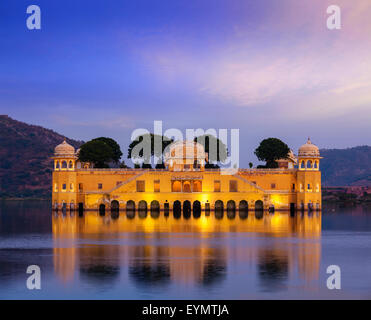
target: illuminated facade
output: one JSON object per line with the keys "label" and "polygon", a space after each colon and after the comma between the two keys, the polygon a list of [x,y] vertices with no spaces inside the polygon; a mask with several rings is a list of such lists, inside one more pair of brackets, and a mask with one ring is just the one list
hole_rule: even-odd
{"label": "illuminated facade", "polygon": [[321,174],[319,167],[321,158],[318,148],[308,139],[307,143],[300,147],[297,159],[291,152],[287,159],[278,160],[279,169],[240,169],[233,175],[224,174],[218,169],[205,169],[205,164],[208,156],[201,144],[187,141],[173,143],[165,154],[165,163],[166,169],[122,169],[118,168],[102,169],[91,168],[86,164],[78,162],[78,152],[65,141],[55,148],[54,161],[52,201],[54,209],[116,211],[124,210],[132,212],[152,210],[177,211],[183,209],[183,212],[207,212],[211,210],[222,210],[247,212],[251,210],[321,210]]}

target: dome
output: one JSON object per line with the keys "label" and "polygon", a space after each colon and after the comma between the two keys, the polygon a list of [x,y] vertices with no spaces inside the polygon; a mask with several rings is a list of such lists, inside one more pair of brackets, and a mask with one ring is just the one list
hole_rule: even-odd
{"label": "dome", "polygon": [[55,155],[75,155],[75,148],[66,142],[66,140],[65,139],[62,143],[55,147]]}
{"label": "dome", "polygon": [[320,155],[319,148],[311,142],[310,138],[308,138],[308,140],[306,144],[302,145],[299,149],[298,156],[301,157],[319,157]]}
{"label": "dome", "polygon": [[167,152],[166,153],[165,158],[172,159],[200,159],[205,160],[206,156],[204,148],[202,144],[196,142],[190,141],[177,141],[168,146]]}

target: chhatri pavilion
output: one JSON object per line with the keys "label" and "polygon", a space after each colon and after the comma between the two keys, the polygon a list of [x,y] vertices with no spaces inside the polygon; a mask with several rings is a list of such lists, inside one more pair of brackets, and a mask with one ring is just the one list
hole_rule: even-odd
{"label": "chhatri pavilion", "polygon": [[170,145],[164,157],[165,169],[140,169],[120,168],[98,169],[78,160],[78,151],[65,141],[55,148],[54,161],[52,200],[54,210],[98,210],[103,213],[107,210],[118,212],[122,210],[137,212],[151,210],[169,212],[169,210],[189,212],[204,212],[229,210],[247,214],[248,211],[279,210],[283,211],[304,210],[321,210],[321,188],[320,155],[319,148],[308,139],[307,143],[299,148],[297,157],[291,152],[286,159],[278,160],[278,169],[239,169],[231,175],[223,174],[220,169],[205,169],[208,155],[201,144],[191,141],[177,141]]}

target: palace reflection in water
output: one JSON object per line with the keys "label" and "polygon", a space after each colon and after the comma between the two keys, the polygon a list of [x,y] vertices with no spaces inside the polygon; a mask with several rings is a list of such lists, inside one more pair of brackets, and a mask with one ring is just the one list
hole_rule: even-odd
{"label": "palace reflection in water", "polygon": [[61,282],[67,283],[75,281],[77,277],[82,281],[110,284],[119,281],[124,271],[134,286],[165,286],[173,283],[186,286],[198,285],[205,287],[224,281],[228,274],[233,274],[233,264],[242,265],[247,274],[255,272],[261,288],[278,289],[283,286],[287,279],[297,277],[307,283],[318,279],[321,253],[321,213],[298,213],[292,216],[288,213],[250,212],[247,217],[238,213],[212,212],[208,216],[203,212],[199,217],[169,214],[148,212],[124,212],[102,215],[97,212],[86,212],[81,217],[75,212],[65,214],[53,212],[52,223],[54,251],[53,257],[54,270]]}

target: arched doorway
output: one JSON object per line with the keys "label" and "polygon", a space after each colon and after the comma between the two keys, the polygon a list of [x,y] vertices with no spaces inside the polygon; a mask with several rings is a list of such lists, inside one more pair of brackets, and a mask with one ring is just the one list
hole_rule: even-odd
{"label": "arched doorway", "polygon": [[151,209],[150,207],[151,213],[151,217],[154,218],[158,218],[160,213],[160,205],[158,201],[157,200],[153,200],[151,203]]}
{"label": "arched doorway", "polygon": [[264,209],[263,205],[263,201],[259,200],[258,199],[255,203],[255,211],[263,211]]}
{"label": "arched doorway", "polygon": [[118,212],[119,210],[119,202],[117,200],[113,200],[111,203],[111,212],[116,211]]}
{"label": "arched doorway", "polygon": [[183,184],[183,192],[190,193],[191,191],[191,185],[189,181],[184,181]]}
{"label": "arched doorway", "polygon": [[227,216],[230,220],[231,219],[235,218],[235,209],[236,211],[235,201],[231,200],[230,199],[227,203]]}
{"label": "arched doorway", "polygon": [[140,202],[139,200],[138,207],[138,214],[139,218],[146,218],[147,214],[147,202],[143,200],[141,200]]}
{"label": "arched doorway", "polygon": [[181,192],[181,182],[179,181],[173,181],[172,184],[172,192]]}
{"label": "arched doorway", "polygon": [[205,204],[205,216],[209,216],[210,214],[210,204],[211,203],[207,202]]}
{"label": "arched doorway", "polygon": [[198,200],[194,201],[193,206],[193,217],[195,218],[199,218],[201,215],[201,205],[200,201],[196,201]]}
{"label": "arched doorway", "polygon": [[215,211],[215,217],[218,219],[222,219],[224,214],[224,206],[223,201],[219,200],[218,199],[215,203],[215,207],[214,205]]}
{"label": "arched doorway", "polygon": [[104,216],[105,214],[105,205],[104,204],[100,204],[99,207],[99,214],[100,216]]}
{"label": "arched doorway", "polygon": [[175,219],[179,219],[181,216],[181,202],[177,200],[173,203],[173,215]]}
{"label": "arched doorway", "polygon": [[131,219],[135,217],[135,210],[136,210],[135,206],[135,202],[133,200],[129,200],[128,202],[127,200],[126,207],[126,212],[127,218]]}
{"label": "arched doorway", "polygon": [[248,202],[245,200],[241,200],[239,204],[239,217],[242,219],[246,219],[248,216]]}
{"label": "arched doorway", "polygon": [[187,219],[190,218],[191,214],[191,202],[187,200],[185,202],[184,200],[183,207],[183,217]]}

